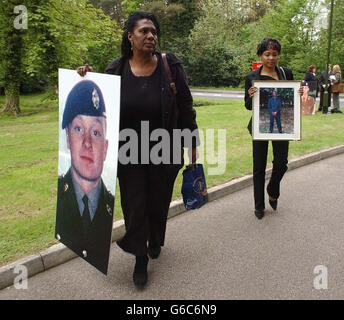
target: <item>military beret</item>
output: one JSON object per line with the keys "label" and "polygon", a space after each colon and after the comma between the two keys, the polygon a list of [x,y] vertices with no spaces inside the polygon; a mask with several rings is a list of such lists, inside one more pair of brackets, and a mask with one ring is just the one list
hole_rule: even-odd
{"label": "military beret", "polygon": [[87,80],[82,80],[75,85],[72,89],[68,95],[63,115],[62,126],[62,130],[69,125],[77,115],[97,116],[106,117],[105,109],[105,105],[102,93],[100,89],[93,81]]}

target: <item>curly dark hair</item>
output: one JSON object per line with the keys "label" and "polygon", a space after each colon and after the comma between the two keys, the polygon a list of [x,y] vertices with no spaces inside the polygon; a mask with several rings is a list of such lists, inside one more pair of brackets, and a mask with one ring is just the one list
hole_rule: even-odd
{"label": "curly dark hair", "polygon": [[128,32],[133,32],[134,29],[138,20],[147,19],[151,20],[156,28],[158,40],[158,44],[160,41],[160,27],[159,23],[154,15],[154,14],[148,12],[140,11],[135,11],[130,14],[125,24],[124,31],[122,36],[121,51],[122,55],[126,57],[130,57],[132,56],[131,45],[130,41],[128,39]]}
{"label": "curly dark hair", "polygon": [[277,50],[279,55],[281,51],[281,46],[280,42],[276,39],[272,38],[265,38],[258,44],[257,49],[257,55],[260,56],[264,53],[263,52],[269,49]]}

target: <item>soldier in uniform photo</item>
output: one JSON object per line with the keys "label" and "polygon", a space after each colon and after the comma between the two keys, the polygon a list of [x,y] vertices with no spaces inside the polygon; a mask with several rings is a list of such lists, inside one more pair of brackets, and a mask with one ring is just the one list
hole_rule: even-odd
{"label": "soldier in uniform photo", "polygon": [[81,257],[105,274],[107,273],[112,229],[114,197],[107,189],[101,177],[108,148],[108,141],[106,137],[106,117],[104,100],[100,88],[93,82],[86,79],[76,84],[70,92],[67,98],[62,121],[62,127],[66,132],[67,146],[70,151],[71,165],[67,173],[59,177],[58,184],[56,227],[55,234],[56,238]]}

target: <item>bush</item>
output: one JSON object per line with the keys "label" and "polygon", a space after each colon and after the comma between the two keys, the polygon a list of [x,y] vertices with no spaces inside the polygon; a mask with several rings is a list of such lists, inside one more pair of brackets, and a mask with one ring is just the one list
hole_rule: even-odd
{"label": "bush", "polygon": [[209,46],[198,49],[200,50],[190,52],[187,68],[187,72],[190,78],[190,84],[197,86],[212,86],[216,87],[225,86],[231,86],[235,87],[239,85],[240,79],[237,66],[234,65],[233,60],[234,56],[228,49],[220,45],[216,45],[214,46]]}

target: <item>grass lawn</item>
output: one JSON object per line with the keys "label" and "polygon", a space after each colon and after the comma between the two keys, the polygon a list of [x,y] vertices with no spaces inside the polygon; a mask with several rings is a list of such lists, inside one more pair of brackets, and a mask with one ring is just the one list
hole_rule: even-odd
{"label": "grass lawn", "polygon": [[[22,116],[16,118],[10,115],[0,115],[0,266],[30,254],[36,253],[57,242],[54,237],[57,183],[58,139],[58,115],[57,102],[41,102],[42,95],[30,95],[21,97]],[[251,114],[244,107],[242,101],[233,101],[215,100],[211,102],[198,99],[196,105],[205,105],[197,108],[197,118],[200,129],[227,129],[226,142],[226,169],[224,174],[217,176],[207,176],[208,187],[220,184],[240,176],[251,173],[252,161],[251,152],[251,138],[246,128]],[[344,132],[343,128],[344,116],[340,114],[324,115],[317,113],[313,116],[304,116],[302,120],[302,141],[290,143],[290,160],[300,155],[337,145],[344,144]],[[173,198],[181,198],[181,187],[182,177],[181,171],[176,181]],[[117,192],[115,214],[117,219],[122,217],[119,192]],[[271,164],[271,151],[268,158]],[[207,173],[208,164],[204,165]],[[0,97],[0,105],[4,98]],[[247,204],[253,208],[252,202]]]}

